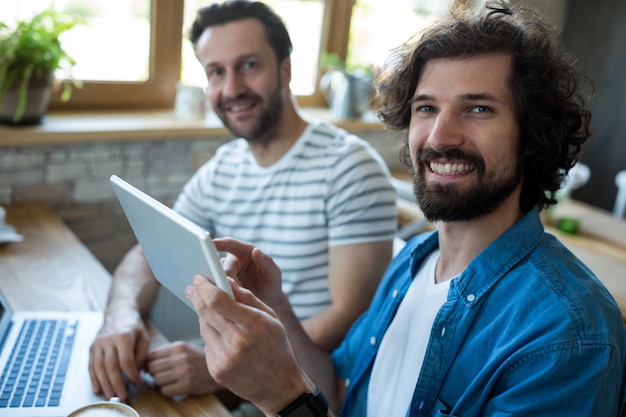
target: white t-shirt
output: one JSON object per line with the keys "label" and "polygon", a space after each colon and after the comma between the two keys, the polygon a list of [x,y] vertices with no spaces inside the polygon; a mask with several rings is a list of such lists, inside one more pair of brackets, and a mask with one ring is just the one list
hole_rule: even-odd
{"label": "white t-shirt", "polygon": [[435,271],[439,256],[439,249],[431,253],[418,272],[401,303],[395,316],[383,337],[379,350],[375,359],[368,389],[367,417],[394,416],[405,416],[409,407],[422,365],[435,317],[446,300],[451,279],[436,285],[435,280]]}
{"label": "white t-shirt", "polygon": [[282,158],[270,166],[259,166],[244,139],[236,139],[220,147],[213,158],[201,167],[185,186],[173,209],[211,232],[213,236],[232,237],[252,243],[271,256],[282,271],[283,290],[289,298],[298,318],[303,319],[314,315],[330,306],[331,302],[328,286],[329,248],[335,246],[393,240],[397,224],[397,210],[395,206],[395,194],[385,162],[369,143],[345,131],[327,123],[310,123],[303,134]]}

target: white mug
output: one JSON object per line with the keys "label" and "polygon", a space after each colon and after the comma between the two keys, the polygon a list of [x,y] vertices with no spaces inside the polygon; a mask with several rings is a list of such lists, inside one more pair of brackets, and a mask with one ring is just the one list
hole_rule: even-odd
{"label": "white mug", "polygon": [[109,401],[96,402],[82,407],[70,413],[67,417],[140,417],[139,413],[129,405],[123,403],[116,397],[112,397]]}
{"label": "white mug", "polygon": [[200,87],[185,85],[179,82],[177,85],[177,89],[174,112],[177,119],[184,120],[197,120],[205,118],[206,110],[206,95],[204,89]]}

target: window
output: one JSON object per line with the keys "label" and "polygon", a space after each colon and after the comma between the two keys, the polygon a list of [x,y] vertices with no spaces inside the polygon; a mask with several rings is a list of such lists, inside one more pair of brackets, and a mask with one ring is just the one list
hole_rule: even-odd
{"label": "window", "polygon": [[73,70],[73,77],[83,80],[102,82],[146,82],[150,75],[150,0],[137,0],[124,2],[105,0],[77,3],[69,2],[64,11],[81,15],[86,22],[65,33],[62,42],[69,55],[75,58],[77,63]]}
{"label": "window", "polygon": [[180,64],[180,47],[183,0],[2,0],[0,11],[3,20],[28,18],[36,11],[52,6],[57,10],[80,15],[86,20],[87,25],[81,25],[62,35],[61,41],[70,54],[77,62],[73,75],[85,82],[82,89],[73,89],[71,100],[61,103],[60,94],[52,94],[51,109],[164,108],[173,106],[176,83],[179,78]]}
{"label": "window", "polygon": [[[350,67],[357,67],[379,66],[384,62],[390,50],[404,43],[412,36],[417,34],[434,20],[448,11],[448,0],[356,0],[351,16],[351,25],[346,63]],[[393,22],[393,31],[389,27],[389,22]]]}
{"label": "window", "polygon": [[[85,17],[89,24],[75,28],[62,39],[63,44],[78,63],[72,75],[84,81],[83,89],[74,89],[70,101],[62,103],[59,95],[53,95],[51,109],[173,108],[177,80],[191,84],[204,85],[204,74],[195,57],[186,33],[198,8],[215,0],[1,0],[0,10],[1,19],[27,17],[34,11],[53,5],[57,10],[78,13]],[[447,0],[264,0],[282,16],[289,29],[294,47],[292,58],[293,77],[291,86],[301,106],[323,106],[325,102],[318,88],[320,58],[323,50],[355,64],[366,65],[378,65],[390,49],[400,44],[432,17],[447,9]]]}
{"label": "window", "polygon": [[[318,76],[318,65],[320,54],[322,30],[322,25],[324,18],[324,0],[265,0],[266,3],[280,14],[288,29],[294,48],[292,54],[292,77],[291,86],[292,92],[298,96],[310,96],[314,94],[316,89]],[[181,79],[184,84],[204,86],[206,82],[206,77],[194,54],[191,42],[187,38],[187,33],[198,9],[210,2],[198,0],[186,0],[183,26],[185,35],[182,47],[182,66]]]}

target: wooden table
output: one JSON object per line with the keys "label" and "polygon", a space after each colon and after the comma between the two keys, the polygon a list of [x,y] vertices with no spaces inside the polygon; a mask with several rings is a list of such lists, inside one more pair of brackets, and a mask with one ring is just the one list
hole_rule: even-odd
{"label": "wooden table", "polygon": [[[0,245],[0,289],[14,310],[89,310],[102,311],[105,307],[111,276],[106,270],[59,218],[43,205],[37,204],[21,204],[7,207],[7,223],[15,227],[24,237],[23,242]],[[143,417],[169,416],[174,417],[230,417],[230,413],[218,399],[212,395],[185,398],[180,400],[173,400],[162,396],[155,390],[147,385],[138,390],[132,390],[129,402]],[[163,343],[165,339],[152,327],[153,344]]]}

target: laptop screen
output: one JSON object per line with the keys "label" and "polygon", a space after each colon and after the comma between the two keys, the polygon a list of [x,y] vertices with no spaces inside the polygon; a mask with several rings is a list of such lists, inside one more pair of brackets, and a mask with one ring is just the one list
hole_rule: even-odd
{"label": "laptop screen", "polygon": [[11,312],[6,301],[0,293],[0,351],[4,343],[6,334],[7,334],[10,326],[12,317],[11,316]]}

